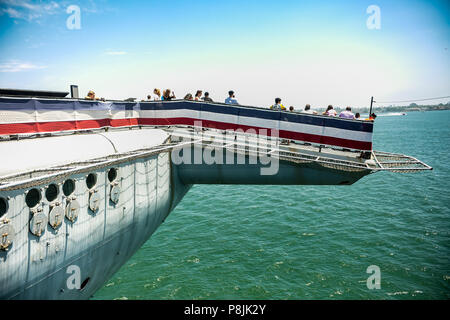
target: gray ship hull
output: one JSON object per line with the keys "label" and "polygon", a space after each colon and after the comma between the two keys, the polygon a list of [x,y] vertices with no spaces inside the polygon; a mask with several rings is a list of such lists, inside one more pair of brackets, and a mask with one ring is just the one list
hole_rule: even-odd
{"label": "gray ship hull", "polygon": [[[96,171],[98,181],[96,190],[100,195],[101,203],[97,214],[89,210],[85,181],[86,175],[83,173],[69,177],[76,182],[76,197],[80,204],[80,213],[76,221],[72,223],[66,219],[56,232],[48,223],[44,233],[39,237],[30,233],[28,228],[29,220],[29,211],[25,208],[15,211],[17,215],[12,217],[16,231],[14,243],[8,251],[0,251],[0,267],[1,299],[87,299],[95,292],[132,256],[153,233],[175,207],[191,186],[180,183],[171,168],[169,152],[163,152],[146,159],[141,159],[123,164],[117,168],[121,175],[121,193],[118,205],[111,203],[108,193],[108,183],[105,168]],[[6,194],[10,199],[10,206],[23,204],[24,190],[16,190]],[[78,276],[74,270],[79,270],[79,289],[73,276]],[[44,206],[44,214],[48,210],[48,206]]]}

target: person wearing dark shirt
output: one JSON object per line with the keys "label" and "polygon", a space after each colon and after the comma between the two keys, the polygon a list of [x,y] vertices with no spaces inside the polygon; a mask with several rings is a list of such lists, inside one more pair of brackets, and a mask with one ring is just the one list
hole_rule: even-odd
{"label": "person wearing dark shirt", "polygon": [[162,100],[167,101],[169,101],[173,99],[177,99],[176,98],[174,94],[174,93],[173,91],[171,95],[171,91],[170,89],[166,89],[163,93],[163,95]]}
{"label": "person wearing dark shirt", "polygon": [[205,92],[204,95],[204,97],[202,99],[206,102],[213,102],[213,101],[209,96],[209,92]]}

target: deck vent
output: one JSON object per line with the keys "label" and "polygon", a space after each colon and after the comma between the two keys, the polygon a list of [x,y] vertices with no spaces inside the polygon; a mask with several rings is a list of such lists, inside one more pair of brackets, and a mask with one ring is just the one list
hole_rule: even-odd
{"label": "deck vent", "polygon": [[79,97],[79,93],[78,86],[76,85],[70,85],[71,98],[78,99]]}

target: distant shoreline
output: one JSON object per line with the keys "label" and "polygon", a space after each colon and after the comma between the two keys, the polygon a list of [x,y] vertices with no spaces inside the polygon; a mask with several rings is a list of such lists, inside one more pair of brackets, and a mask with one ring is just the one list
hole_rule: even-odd
{"label": "distant shoreline", "polygon": [[[407,113],[408,112],[434,111],[450,110],[450,102],[445,104],[433,105],[417,105],[413,104],[408,106],[399,106],[373,107],[372,112],[376,113],[384,113],[403,112]],[[353,113],[368,114],[369,112],[369,107],[365,107],[361,108],[355,107],[351,109]],[[337,107],[334,109],[338,112],[345,110],[345,108]],[[326,109],[313,109],[320,112]]]}

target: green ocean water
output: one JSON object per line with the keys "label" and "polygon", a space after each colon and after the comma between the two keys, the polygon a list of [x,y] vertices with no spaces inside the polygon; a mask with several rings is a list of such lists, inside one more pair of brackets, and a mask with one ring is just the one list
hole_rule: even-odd
{"label": "green ocean water", "polygon": [[[257,186],[195,185],[154,234],[132,258],[94,295],[93,299],[450,299],[450,111],[428,112],[413,112],[403,116],[381,116],[376,119],[374,134],[374,149],[414,156],[432,166],[435,170],[412,174],[378,173],[365,177],[352,186]],[[366,283],[370,274],[365,272],[370,265],[379,266],[381,273],[381,288],[369,290]]]}

